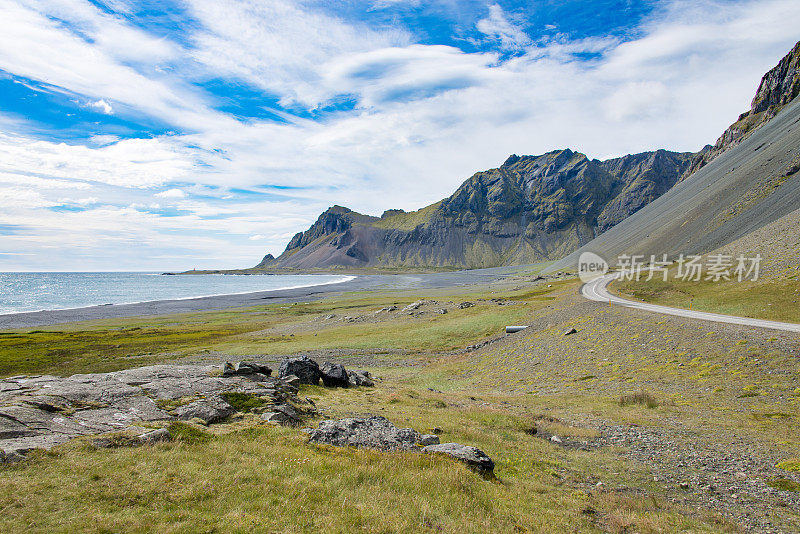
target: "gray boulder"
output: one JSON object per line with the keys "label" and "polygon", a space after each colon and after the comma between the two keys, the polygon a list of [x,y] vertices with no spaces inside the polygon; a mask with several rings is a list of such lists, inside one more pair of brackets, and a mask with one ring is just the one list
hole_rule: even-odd
{"label": "gray boulder", "polygon": [[180,419],[187,420],[197,418],[203,421],[207,424],[218,422],[234,414],[236,411],[232,406],[218,395],[214,395],[179,407],[175,411],[175,415]]}
{"label": "gray boulder", "polygon": [[425,446],[422,450],[424,453],[439,454],[443,454],[465,463],[470,467],[486,475],[493,474],[494,464],[493,460],[481,450],[471,446],[467,446],[456,443],[445,443]]}
{"label": "gray boulder", "polygon": [[361,370],[356,370],[352,371],[348,371],[348,379],[350,386],[359,387],[357,386],[374,387],[374,382],[369,372]]}
{"label": "gray boulder", "polygon": [[271,412],[267,412],[261,415],[261,419],[268,422],[277,423],[286,426],[296,426],[301,423],[301,419],[300,415],[295,408],[290,405],[287,404],[283,405],[278,405],[273,407]]}
{"label": "gray boulder", "polygon": [[272,371],[269,367],[255,363],[242,361],[232,365],[229,361],[223,364],[222,372],[224,377],[237,376],[245,376],[258,374],[262,374],[266,376],[271,376]]}
{"label": "gray boulder", "polygon": [[422,435],[419,441],[419,445],[424,447],[430,445],[436,445],[440,443],[440,439],[437,435],[431,434]]}
{"label": "gray boulder", "polygon": [[421,437],[418,432],[410,428],[398,428],[385,418],[380,416],[371,416],[364,418],[352,418],[322,421],[317,429],[309,430],[309,442],[324,443],[339,446],[349,446],[371,448],[383,450],[411,450],[419,444]]}
{"label": "gray boulder", "polygon": [[342,364],[326,362],[320,367],[321,376],[323,383],[326,387],[349,387],[349,381],[348,372]]}
{"label": "gray boulder", "polygon": [[282,378],[294,375],[299,378],[300,383],[306,384],[317,385],[321,377],[321,373],[318,363],[306,356],[299,357],[287,358],[282,361],[279,368],[279,377]]}

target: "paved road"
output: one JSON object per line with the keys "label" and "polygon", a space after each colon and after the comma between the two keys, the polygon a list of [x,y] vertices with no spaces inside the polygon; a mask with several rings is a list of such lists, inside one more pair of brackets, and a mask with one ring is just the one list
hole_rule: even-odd
{"label": "paved road", "polygon": [[619,273],[611,273],[581,286],[581,294],[588,299],[599,302],[610,302],[614,305],[619,305],[642,310],[658,313],[686,317],[700,320],[736,324],[778,330],[800,333],[800,324],[787,323],[734,316],[682,309],[632,301],[613,295],[608,291],[607,287],[610,282],[619,276]]}

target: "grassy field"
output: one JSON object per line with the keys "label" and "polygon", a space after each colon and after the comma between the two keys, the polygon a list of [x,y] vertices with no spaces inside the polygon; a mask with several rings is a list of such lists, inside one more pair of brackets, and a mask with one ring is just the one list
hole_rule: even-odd
{"label": "grassy field", "polygon": [[[553,532],[734,532],[733,528],[718,516],[675,505],[656,495],[643,500],[628,492],[603,492],[594,487],[597,478],[625,470],[613,454],[597,455],[580,451],[562,451],[525,431],[533,426],[535,417],[514,415],[494,407],[460,407],[460,400],[406,388],[331,390],[309,386],[300,391],[337,416],[376,410],[402,426],[429,429],[439,425],[443,441],[469,442],[486,451],[497,461],[497,481],[488,481],[458,463],[439,457],[410,453],[391,453],[310,445],[298,430],[263,425],[246,415],[241,421],[212,426],[212,439],[204,443],[175,442],[140,448],[94,449],[82,440],[52,452],[39,454],[30,462],[0,468],[0,531],[187,532]],[[624,479],[631,481],[643,475],[625,471]],[[560,425],[559,433],[570,433],[570,426]]]}
{"label": "grassy field", "polygon": [[651,303],[739,316],[800,323],[800,284],[795,280],[784,279],[750,282],[724,281],[720,282],[704,281],[695,282],[671,279],[666,282],[660,280],[612,282],[611,288],[623,295]]}
{"label": "grassy field", "polygon": [[[447,314],[418,318],[410,316],[380,321],[373,320],[377,309],[394,305],[402,307],[421,298],[421,294],[410,292],[356,294],[295,305],[273,305],[244,309],[61,325],[46,328],[0,332],[0,377],[29,373],[50,373],[62,375],[90,372],[104,372],[176,359],[206,351],[223,351],[233,356],[252,354],[289,354],[301,351],[338,348],[351,349],[384,349],[425,352],[460,348],[500,333],[505,325],[521,321],[553,298],[547,295],[564,284],[556,283],[551,288],[498,290],[488,296],[507,300],[515,305],[502,307],[479,302],[472,308],[452,310]],[[458,302],[483,297],[478,289],[456,292],[428,291],[425,297]],[[338,320],[322,321],[334,312]]]}
{"label": "grassy field", "polygon": [[[141,319],[129,319],[0,333],[0,374],[93,372],[171,361],[217,361],[242,355],[266,357],[314,350],[327,360],[357,354],[381,380],[376,387],[340,390],[304,385],[299,394],[315,400],[323,419],[373,413],[426,433],[437,429],[443,442],[454,441],[479,447],[495,460],[497,480],[491,481],[448,459],[412,453],[391,453],[310,445],[301,431],[264,424],[252,414],[188,432],[176,441],[149,446],[95,449],[86,438],[32,456],[28,462],[0,466],[0,531],[65,532],[493,532],[740,532],[734,522],[707,507],[699,489],[682,490],[677,483],[697,475],[670,452],[656,462],[635,460],[623,444],[583,448],[553,444],[546,436],[554,434],[569,442],[596,439],[600,423],[631,425],[664,433],[664,451],[709,447],[710,453],[793,467],[800,456],[800,368],[792,342],[748,331],[737,335],[714,325],[686,326],[677,319],[645,316],[628,309],[599,307],[578,297],[575,280],[531,285],[521,276],[493,286],[421,292],[349,294],[316,302]],[[384,306],[404,306],[423,297],[431,302],[423,315],[375,313]],[[770,503],[766,511],[775,524],[800,525],[798,512]],[[524,333],[501,337],[505,324],[531,324]],[[455,350],[486,340],[495,340],[478,351]],[[790,480],[769,482],[793,492]],[[456,305],[465,300],[476,304],[462,310]],[[434,313],[439,306],[448,306],[448,314]]]}

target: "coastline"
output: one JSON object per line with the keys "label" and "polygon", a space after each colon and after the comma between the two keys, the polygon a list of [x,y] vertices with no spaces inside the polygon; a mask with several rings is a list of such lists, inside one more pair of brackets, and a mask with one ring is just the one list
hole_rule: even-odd
{"label": "coastline", "polygon": [[353,291],[425,288],[438,288],[485,283],[522,270],[529,266],[514,266],[438,273],[375,275],[342,275],[353,277],[349,280],[339,282],[293,288],[176,299],[150,301],[127,304],[101,305],[78,308],[16,313],[0,315],[0,330],[7,330],[48,326],[67,323],[129,317],[141,317],[247,307],[275,303],[286,303],[315,300],[334,294]]}

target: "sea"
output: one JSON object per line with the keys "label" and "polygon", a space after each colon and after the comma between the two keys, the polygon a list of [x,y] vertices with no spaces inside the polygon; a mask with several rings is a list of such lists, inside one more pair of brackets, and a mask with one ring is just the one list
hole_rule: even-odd
{"label": "sea", "polygon": [[172,300],[305,287],[349,281],[354,277],[338,275],[229,275],[215,274],[175,275],[171,276],[158,273],[133,272],[0,272],[0,314],[79,308],[88,306],[125,304],[161,300]]}

